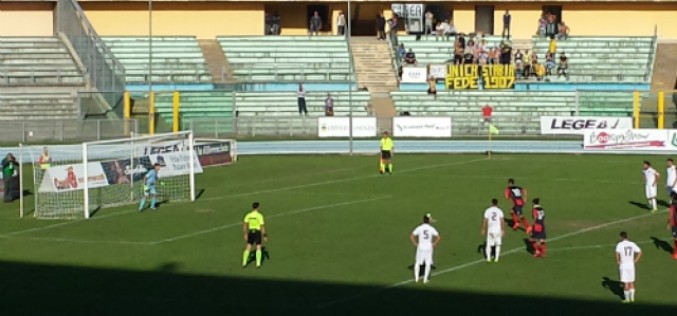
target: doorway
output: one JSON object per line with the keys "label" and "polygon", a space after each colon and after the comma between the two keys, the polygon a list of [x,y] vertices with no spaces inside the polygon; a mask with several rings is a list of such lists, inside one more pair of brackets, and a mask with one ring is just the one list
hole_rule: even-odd
{"label": "doorway", "polygon": [[488,35],[494,35],[494,6],[490,5],[476,5],[475,8],[475,32],[481,32]]}
{"label": "doorway", "polygon": [[332,27],[332,20],[330,17],[330,11],[328,5],[308,5],[307,9],[306,22],[308,30],[309,28],[309,24],[310,18],[315,14],[313,13],[317,11],[322,21],[322,26],[319,32],[326,32],[331,31]]}
{"label": "doorway", "polygon": [[562,20],[562,6],[543,6],[542,9],[542,13],[545,14],[549,13],[555,15],[556,17],[555,21],[558,25]]}

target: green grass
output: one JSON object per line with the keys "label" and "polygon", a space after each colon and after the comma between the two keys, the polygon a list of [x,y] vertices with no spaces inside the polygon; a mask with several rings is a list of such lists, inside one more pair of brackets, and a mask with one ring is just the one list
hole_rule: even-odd
{"label": "green grass", "polygon": [[[156,211],[136,212],[134,206],[101,210],[89,221],[49,221],[18,217],[18,204],[2,205],[0,212],[0,290],[3,315],[167,314],[188,315],[243,315],[247,313],[266,315],[310,314],[315,315],[394,315],[433,312],[482,315],[528,314],[541,312],[547,315],[606,314],[650,315],[677,309],[673,293],[675,262],[661,245],[661,240],[672,246],[663,211],[653,215],[631,202],[645,203],[640,175],[641,160],[648,158],[661,167],[665,157],[548,155],[496,155],[492,161],[477,155],[397,155],[394,176],[378,175],[375,156],[244,156],[236,165],[208,169],[197,177],[198,188],[205,191],[195,203],[168,203]],[[501,198],[509,176],[528,189],[530,198],[540,197],[547,214],[549,253],[546,259],[533,259],[526,250],[523,231],[509,231],[504,239],[503,256],[499,264],[484,264],[477,247],[484,242],[480,234],[481,216],[491,197],[499,197],[508,219],[509,203]],[[436,274],[427,285],[410,284],[414,250],[407,237],[425,212],[432,212],[443,240],[435,252]],[[628,307],[606,285],[617,286],[618,272],[612,255],[619,231],[626,229],[646,254],[638,266],[637,303]],[[269,229],[268,258],[261,269],[239,267],[243,243],[240,222],[254,200],[259,201]]]}

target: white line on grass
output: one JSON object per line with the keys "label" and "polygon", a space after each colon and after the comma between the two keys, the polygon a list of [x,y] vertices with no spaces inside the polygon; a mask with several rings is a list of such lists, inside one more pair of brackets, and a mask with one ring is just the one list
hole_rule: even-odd
{"label": "white line on grass", "polygon": [[[593,249],[609,248],[617,246],[615,245],[617,244],[596,244],[594,245],[572,246],[566,247],[552,248],[548,248],[547,252],[553,252],[553,251],[557,252],[564,251],[588,250]],[[651,240],[647,240],[649,241],[644,241],[634,242],[637,244],[645,244],[652,243],[655,241]]]}
{"label": "white line on grass", "polygon": [[[210,201],[234,198],[269,193],[292,190],[325,185],[368,179],[386,176],[378,174],[373,174],[368,176],[355,177],[349,178],[332,180],[286,187],[249,192],[208,198],[202,198],[198,201]],[[458,162],[441,164],[431,165],[402,170],[395,173],[396,174],[405,173],[422,170],[462,165],[488,160],[485,157],[480,159],[475,159]]]}
{"label": "white line on grass", "polygon": [[[627,218],[609,222],[593,226],[558,236],[548,240],[549,243],[575,236],[614,225],[625,223],[667,212],[665,210],[657,213],[649,213]],[[321,309],[338,304],[348,302],[391,289],[403,286],[414,282],[414,279],[409,279],[369,291],[331,301],[318,306],[316,307]],[[479,260],[470,261],[460,265],[453,266],[443,270],[434,272],[430,275],[435,276],[456,271],[482,263],[487,261],[484,259],[477,259]],[[509,250],[502,253],[502,257],[519,252],[524,250],[524,246],[520,246]]]}
{"label": "white line on grass", "polygon": [[99,216],[96,216],[89,219],[80,219],[58,223],[45,226],[16,231],[2,234],[0,234],[0,237],[14,236],[15,235],[33,232],[45,230],[59,227],[79,223],[85,221],[102,219],[126,214],[136,212],[139,210],[125,210],[127,211],[122,211],[108,214]]}
{"label": "white line on grass", "polygon": [[100,240],[89,240],[77,239],[61,238],[39,237],[20,237],[4,236],[0,236],[0,239],[9,239],[20,240],[39,241],[56,242],[67,243],[90,244],[107,244],[130,245],[138,245],[147,246],[151,244],[149,242],[127,241]]}
{"label": "white line on grass", "polygon": [[[389,195],[372,198],[352,201],[318,206],[290,211],[266,216],[268,219],[292,215],[302,213],[323,209],[326,209],[335,207],[351,205],[376,201],[386,199],[392,197]],[[148,243],[151,245],[155,245],[180,240],[197,236],[233,227],[238,227],[242,225],[242,222],[236,222],[191,233]]]}

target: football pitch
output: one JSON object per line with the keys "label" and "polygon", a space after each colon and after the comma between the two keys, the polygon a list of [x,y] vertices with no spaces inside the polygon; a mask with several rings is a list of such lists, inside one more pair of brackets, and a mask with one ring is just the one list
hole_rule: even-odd
{"label": "football pitch", "polygon": [[[195,178],[200,195],[194,203],[166,203],[155,211],[138,212],[134,206],[100,210],[89,220],[52,221],[18,217],[18,204],[2,205],[0,216],[0,310],[3,315],[293,315],[411,315],[429,312],[468,315],[591,315],[647,315],[676,311],[677,262],[671,258],[672,238],[666,228],[667,208],[663,177],[659,181],[660,212],[653,214],[647,211],[641,174],[642,160],[649,159],[663,176],[666,156],[576,155],[495,155],[491,160],[479,155],[396,155],[393,175],[377,174],[377,156],[327,156],[243,156],[237,164],[207,169]],[[485,239],[480,234],[483,211],[495,196],[508,219],[510,203],[502,197],[508,178],[515,178],[517,184],[528,189],[528,199],[539,197],[547,215],[548,253],[545,259],[534,259],[528,251],[525,231],[507,231],[500,263],[486,264],[480,249]],[[435,262],[430,284],[413,284],[412,268],[415,250],[408,236],[426,212],[431,212],[443,240],[435,251]],[[254,201],[260,202],[269,233],[262,269],[241,266],[243,243],[241,220]],[[637,267],[637,303],[621,305],[622,290],[614,257],[614,246],[622,229],[643,249],[644,255]]]}

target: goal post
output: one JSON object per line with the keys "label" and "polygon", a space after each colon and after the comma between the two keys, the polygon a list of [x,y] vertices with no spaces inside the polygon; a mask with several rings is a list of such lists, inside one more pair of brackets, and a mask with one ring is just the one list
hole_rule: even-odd
{"label": "goal post", "polygon": [[[78,145],[62,145],[28,150],[33,162],[35,197],[34,216],[39,218],[56,219],[91,218],[98,210],[110,207],[128,205],[131,211],[137,210],[138,204],[131,209],[131,205],[139,203],[144,194],[144,177],[154,164],[159,164],[158,181],[155,186],[157,193],[157,199],[160,204],[178,201],[195,201],[195,173],[202,173],[202,167],[198,158],[192,132],[180,132],[82,143]],[[51,158],[51,164],[47,168],[36,162],[42,160],[37,157],[44,150]]]}

